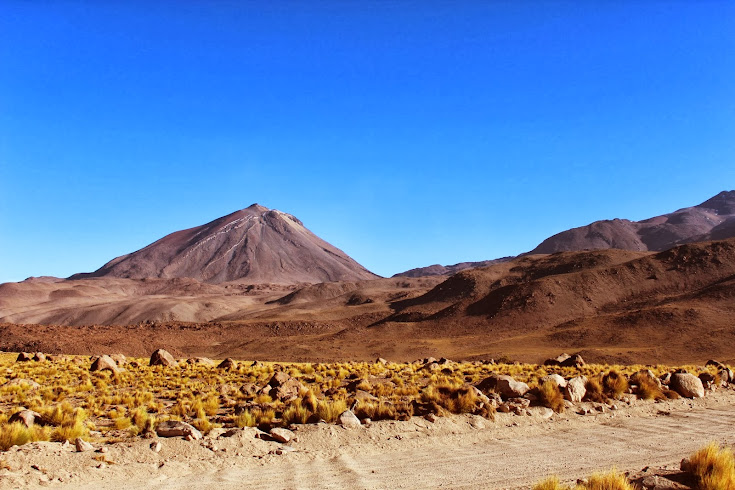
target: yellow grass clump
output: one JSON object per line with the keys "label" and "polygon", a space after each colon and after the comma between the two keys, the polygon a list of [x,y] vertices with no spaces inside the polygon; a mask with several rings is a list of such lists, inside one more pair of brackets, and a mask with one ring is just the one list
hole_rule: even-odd
{"label": "yellow grass clump", "polygon": [[687,471],[697,477],[699,484],[698,488],[702,490],[731,490],[735,489],[735,458],[731,449],[726,447],[721,447],[716,442],[712,442],[696,452],[689,458],[688,463],[684,465]]}

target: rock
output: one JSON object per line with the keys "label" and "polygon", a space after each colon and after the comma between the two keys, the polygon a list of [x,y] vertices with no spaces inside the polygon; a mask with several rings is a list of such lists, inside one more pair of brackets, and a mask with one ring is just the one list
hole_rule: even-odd
{"label": "rock", "polygon": [[23,378],[17,378],[7,382],[2,386],[22,386],[24,385],[29,387],[29,389],[37,389],[41,387],[41,385],[35,381]]}
{"label": "rock", "polygon": [[722,385],[725,386],[730,383],[734,382],[735,380],[733,377],[733,371],[728,368],[724,369],[721,369],[718,373],[719,378],[720,377]]}
{"label": "rock", "polygon": [[127,364],[127,360],[126,356],[120,353],[115,354],[109,356],[117,365],[119,367],[125,366]]}
{"label": "rock", "polygon": [[558,364],[562,367],[572,367],[581,368],[586,364],[581,355],[576,354],[564,360]]}
{"label": "rock", "polygon": [[424,365],[420,368],[420,370],[424,370],[432,372],[437,371],[441,369],[441,367],[438,362],[432,362]]}
{"label": "rock", "polygon": [[631,376],[631,380],[635,385],[642,379],[646,379],[655,384],[660,388],[662,388],[662,381],[658,378],[655,375],[650,369],[642,369],[637,372]]}
{"label": "rock", "polygon": [[714,360],[708,360],[705,365],[708,366],[714,366],[718,369],[726,369],[727,367],[726,365],[718,361]]}
{"label": "rock", "polygon": [[123,369],[119,368],[117,364],[110,356],[106,355],[101,356],[96,358],[90,367],[90,371],[97,371],[108,370],[112,372],[113,374],[117,374],[124,371]]}
{"label": "rock", "polygon": [[156,432],[159,437],[182,437],[187,438],[191,437],[194,441],[202,438],[202,434],[194,427],[189,424],[179,421],[165,421],[158,424]]}
{"label": "rock", "polygon": [[539,407],[538,410],[538,415],[539,415],[541,419],[546,420],[552,417],[554,413],[555,412],[551,409],[546,407]]}
{"label": "rock", "polygon": [[587,382],[587,378],[584,376],[577,376],[567,381],[567,384],[563,391],[565,399],[576,403],[581,402],[587,392],[585,386]]}
{"label": "rock", "polygon": [[544,365],[549,365],[553,366],[554,365],[559,366],[563,362],[570,358],[571,356],[565,353],[562,354],[555,358],[551,358],[544,361]]}
{"label": "rock", "polygon": [[525,411],[530,405],[530,400],[523,398],[509,398],[506,402],[502,403],[498,406],[497,411],[504,413],[508,413],[512,412],[518,414],[525,413]]}
{"label": "rock", "polygon": [[8,423],[19,422],[30,428],[33,424],[42,425],[46,425],[46,423],[42,416],[37,412],[30,410],[24,409],[14,414],[8,419]]}
{"label": "rock", "polygon": [[568,382],[561,376],[557,374],[550,374],[543,377],[539,379],[539,386],[545,382],[554,382],[561,389],[565,388]]}
{"label": "rock", "polygon": [[33,360],[39,362],[46,361],[46,356],[44,353],[40,352],[36,352],[33,357]]}
{"label": "rock", "polygon": [[75,441],[75,445],[77,453],[78,452],[83,452],[90,451],[94,450],[94,447],[89,443],[85,441],[81,438],[77,438]]}
{"label": "rock", "polygon": [[498,379],[498,375],[493,375],[486,378],[475,384],[475,387],[479,389],[482,392],[487,394],[495,391],[497,384]]}
{"label": "rock", "polygon": [[496,391],[502,396],[508,398],[517,397],[521,397],[531,388],[525,383],[516,381],[511,376],[499,376],[497,380]]}
{"label": "rock", "polygon": [[355,394],[355,399],[359,402],[371,402],[378,401],[379,399],[371,394],[365,391],[361,390],[357,390]]}
{"label": "rock", "polygon": [[667,385],[667,387],[670,383],[671,375],[671,373],[664,373],[659,379],[662,385]]}
{"label": "rock", "polygon": [[354,413],[350,410],[347,410],[338,416],[338,422],[342,427],[350,429],[356,428],[360,428],[362,425],[360,421]]}
{"label": "rock", "polygon": [[231,358],[226,358],[216,367],[219,369],[229,370],[236,369],[237,365],[235,361]]}
{"label": "rock", "polygon": [[386,359],[382,358],[379,357],[376,361],[376,363],[384,365],[388,364],[388,361]]}
{"label": "rock", "polygon": [[693,469],[692,466],[691,461],[687,458],[685,458],[681,460],[680,465],[680,470],[683,472],[687,473],[691,473]]}
{"label": "rock", "polygon": [[24,352],[20,352],[16,359],[16,362],[24,362],[31,361],[33,357],[32,354]]}
{"label": "rock", "polygon": [[435,423],[438,419],[438,417],[433,413],[429,413],[423,417],[428,421],[432,423]]}
{"label": "rock", "polygon": [[159,441],[155,441],[150,444],[150,448],[155,452],[157,453],[161,451],[162,447],[162,445]]}
{"label": "rock", "polygon": [[240,388],[240,392],[246,395],[253,395],[257,392],[258,388],[255,384],[251,383],[244,383]]}
{"label": "rock", "polygon": [[290,380],[291,376],[284,372],[276,372],[271,378],[268,383],[268,385],[274,387],[278,387]]}
{"label": "rock", "polygon": [[714,375],[704,372],[706,373],[701,373],[698,377],[702,383],[704,389],[710,389],[714,387],[715,385],[715,381],[716,379]]}
{"label": "rock", "polygon": [[692,374],[688,373],[674,373],[671,377],[669,385],[671,389],[679,394],[679,395],[690,398],[699,398],[704,397],[705,393],[703,384],[701,380]]}
{"label": "rock", "polygon": [[298,397],[300,392],[306,389],[302,383],[294,378],[290,378],[288,381],[271,390],[269,394],[273,398],[283,401],[291,400]]}
{"label": "rock", "polygon": [[187,363],[191,365],[200,365],[209,367],[213,367],[215,366],[215,362],[211,359],[204,357],[194,357],[196,358],[191,358],[187,359]]}
{"label": "rock", "polygon": [[149,364],[150,366],[154,366],[159,365],[167,367],[177,367],[178,365],[177,361],[173,357],[170,353],[163,349],[157,349],[151,356]]}
{"label": "rock", "polygon": [[274,428],[269,431],[272,438],[276,441],[280,443],[287,443],[291,441],[294,437],[294,433],[288,429],[282,428]]}

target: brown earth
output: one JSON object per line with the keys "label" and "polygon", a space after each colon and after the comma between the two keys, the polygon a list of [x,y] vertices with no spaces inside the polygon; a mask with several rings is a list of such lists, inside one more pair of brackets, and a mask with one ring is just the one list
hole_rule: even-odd
{"label": "brown earth", "polygon": [[379,277],[360,265],[340,250],[321,239],[304,227],[303,223],[292,215],[254,204],[249,207],[197,227],[172,233],[140,250],[114,259],[93,273],[73,275],[71,279],[98,277],[139,279],[146,278],[190,278],[209,283],[220,283],[244,279],[251,283],[275,283],[284,284],[373,279]]}
{"label": "brown earth", "polygon": [[399,278],[306,285],[256,285],[240,283],[207,284],[191,279],[150,279],[140,280],[101,278],[58,282],[34,280],[0,285],[1,349],[89,354],[105,351],[144,356],[163,346],[182,356],[233,357],[272,360],[367,360],[380,356],[397,361],[429,356],[471,360],[504,357],[535,363],[564,351],[579,352],[590,361],[630,363],[677,363],[703,362],[712,357],[725,361],[735,360],[735,239],[683,245],[661,253],[606,250],[527,256],[483,268],[463,271],[451,277]]}

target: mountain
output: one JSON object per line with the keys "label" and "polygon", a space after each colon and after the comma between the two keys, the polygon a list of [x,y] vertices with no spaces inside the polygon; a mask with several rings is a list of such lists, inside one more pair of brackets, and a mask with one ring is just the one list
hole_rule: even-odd
{"label": "mountain", "polygon": [[681,209],[675,212],[639,221],[620,219],[597,221],[588,225],[561,232],[545,240],[528,254],[547,254],[564,251],[603,249],[611,248],[638,251],[663,251],[679,244],[735,237],[735,191],[724,191],[712,198],[698,205]]}
{"label": "mountain", "polygon": [[409,277],[413,278],[446,275],[452,275],[463,270],[487,266],[511,260],[514,257],[505,257],[498,259],[481,261],[477,262],[464,262],[452,265],[445,266],[437,264],[425,267],[416,268],[393,275],[392,277]]}
{"label": "mountain", "polygon": [[303,223],[292,215],[254,204],[249,207],[197,227],[172,233],[138,251],[113,259],[95,272],[76,274],[68,279],[106,277],[140,279],[145,278],[192,278],[202,282],[216,284],[230,281],[243,280],[253,283],[285,284],[367,280],[379,277],[363,267],[343,252],[320,238],[304,227]]}

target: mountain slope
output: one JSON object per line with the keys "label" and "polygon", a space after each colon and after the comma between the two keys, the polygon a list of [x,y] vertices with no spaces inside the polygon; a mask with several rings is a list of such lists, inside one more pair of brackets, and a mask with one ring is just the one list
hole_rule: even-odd
{"label": "mountain slope", "polygon": [[528,254],[545,254],[565,251],[614,248],[627,250],[648,251],[662,251],[680,244],[713,239],[725,239],[735,236],[735,191],[724,191],[712,198],[696,206],[681,209],[671,213],[636,222],[619,219],[598,221],[588,225],[564,231],[545,240]]}
{"label": "mountain slope", "polygon": [[378,277],[360,265],[340,250],[313,234],[294,216],[254,204],[249,207],[201,226],[172,233],[136,252],[113,259],[93,273],[73,275],[70,279],[100,277],[133,278],[190,278],[213,284],[237,280],[245,280],[252,283],[274,283],[285,284],[374,279]]}

